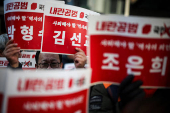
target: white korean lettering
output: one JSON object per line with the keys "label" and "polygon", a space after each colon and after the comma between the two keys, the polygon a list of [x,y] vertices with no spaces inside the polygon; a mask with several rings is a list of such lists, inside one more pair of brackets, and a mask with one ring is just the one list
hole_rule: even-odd
{"label": "white korean lettering", "polygon": [[60,25],[61,27],[62,23],[60,20],[60,23],[59,21],[57,25]]}
{"label": "white korean lettering", "polygon": [[12,16],[12,20],[16,21],[15,20],[15,16]]}
{"label": "white korean lettering", "polygon": [[62,25],[66,27],[66,22],[62,22]]}
{"label": "white korean lettering", "polygon": [[86,26],[83,28],[87,30],[87,26]]}
{"label": "white korean lettering", "polygon": [[56,104],[57,109],[62,110],[63,108],[63,101],[57,101]]}
{"label": "white korean lettering", "polygon": [[22,21],[26,21],[26,16],[22,16]]}
{"label": "white korean lettering", "polygon": [[30,15],[29,20],[33,21],[34,20],[32,15],[31,17]]}
{"label": "white korean lettering", "polygon": [[152,44],[151,46],[151,50],[155,50],[156,52],[157,48],[157,44]]}
{"label": "white korean lettering", "polygon": [[170,51],[170,44],[168,45],[166,45],[166,51]]}
{"label": "white korean lettering", "polygon": [[68,25],[66,26],[70,27],[71,26],[70,22],[66,24]]}
{"label": "white korean lettering", "polygon": [[140,76],[141,74],[141,72],[139,71],[132,71],[132,69],[143,69],[144,67],[145,66],[141,65],[143,63],[143,59],[141,57],[137,56],[131,56],[129,57],[128,58],[128,63],[130,64],[126,64],[127,72],[127,74],[134,74],[136,76]]}
{"label": "white korean lettering", "polygon": [[[78,33],[80,34],[76,36],[76,33],[73,33],[73,37],[69,39],[72,41],[72,46],[82,46],[80,45],[81,41],[81,33]],[[79,44],[77,44],[74,42],[77,41],[78,41]],[[72,40],[76,40],[74,41]]]}
{"label": "white korean lettering", "polygon": [[86,39],[84,46],[89,46],[89,41],[88,40],[89,36],[87,35],[85,35]]}
{"label": "white korean lettering", "polygon": [[126,48],[126,44],[127,46],[126,41],[124,41],[119,44],[124,48]]}
{"label": "white korean lettering", "polygon": [[119,48],[120,46],[120,42],[121,41],[117,40],[115,42],[114,40],[114,45]]}
{"label": "white korean lettering", "polygon": [[16,16],[16,20],[20,21],[18,20],[20,20],[20,16]]}
{"label": "white korean lettering", "polygon": [[149,52],[151,48],[151,44],[149,43],[150,44],[146,44],[145,47]]}
{"label": "white korean lettering", "polygon": [[164,51],[165,48],[165,44],[161,44],[159,47],[159,51],[160,50]]}
{"label": "white korean lettering", "polygon": [[72,23],[72,27],[75,28],[76,26],[76,24],[74,23]]}
{"label": "white korean lettering", "polygon": [[142,50],[144,50],[144,43],[137,43],[137,47]]}
{"label": "white korean lettering", "polygon": [[119,70],[118,63],[119,65],[119,61],[115,59],[118,58],[119,58],[119,54],[113,53],[103,53],[103,57],[106,57],[106,59],[101,62],[104,64],[109,64],[107,65],[103,65],[102,64],[101,69],[106,70],[114,70],[118,71]]}
{"label": "white korean lettering", "polygon": [[14,39],[14,31],[16,31],[16,28],[15,30],[14,25],[10,26],[8,28],[8,36],[12,39]]}
{"label": "white korean lettering", "polygon": [[106,39],[101,41],[101,45],[106,46],[107,46],[107,40]]}
{"label": "white korean lettering", "polygon": [[42,36],[42,30],[40,30],[38,36]]}
{"label": "white korean lettering", "polygon": [[52,23],[56,26],[57,25],[57,21],[55,21]]}
{"label": "white korean lettering", "polygon": [[41,21],[42,23],[42,17],[38,17],[38,21]]}
{"label": "white korean lettering", "polygon": [[133,50],[134,48],[134,42],[128,42],[128,46],[130,50]]}
{"label": "white korean lettering", "polygon": [[55,31],[53,32],[58,34],[52,37],[55,38],[55,44],[62,45],[64,45],[65,35],[65,31],[62,32],[62,39],[58,39],[58,38],[61,34],[61,31]]}
{"label": "white korean lettering", "polygon": [[[153,61],[152,65],[152,69],[150,69],[150,73],[160,73],[161,71],[161,75],[164,76],[165,74],[167,62],[167,56],[166,56],[162,59],[157,56],[157,57],[152,59],[152,63]],[[164,65],[161,65],[161,61],[163,64]],[[162,70],[161,68],[162,66]]]}
{"label": "white korean lettering", "polygon": [[8,21],[11,21],[12,19],[11,15],[10,17],[7,18]]}
{"label": "white korean lettering", "polygon": [[108,40],[107,43],[107,45],[113,47],[114,43],[114,41],[112,40]]}
{"label": "white korean lettering", "polygon": [[81,29],[81,24],[77,24],[78,28]]}
{"label": "white korean lettering", "polygon": [[38,18],[36,17],[38,16],[34,17],[34,19],[36,22]]}
{"label": "white korean lettering", "polygon": [[84,29],[84,27],[86,26],[82,25],[82,29]]}
{"label": "white korean lettering", "polygon": [[33,39],[33,38],[32,34],[33,36],[33,26],[30,26],[30,29],[28,26],[24,25],[19,28],[22,29],[21,32],[21,34],[25,36],[21,37],[24,39],[22,40],[29,41]]}

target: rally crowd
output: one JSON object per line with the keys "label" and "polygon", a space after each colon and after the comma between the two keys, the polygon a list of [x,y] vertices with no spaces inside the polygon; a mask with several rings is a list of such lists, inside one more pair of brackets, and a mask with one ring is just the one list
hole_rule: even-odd
{"label": "rally crowd", "polygon": [[[139,87],[142,85],[142,81],[138,80],[139,81],[133,81],[134,77],[133,75],[128,75],[121,83],[118,87],[118,85],[109,84],[105,83],[91,86],[90,90],[89,105],[89,112],[92,113],[116,113],[120,112],[125,113],[169,113],[170,111],[168,108],[170,104],[170,96],[169,98],[170,93],[169,89],[143,89]],[[8,35],[4,34],[0,36],[0,55],[1,57],[5,57],[9,61],[8,68],[17,69],[22,69],[22,65],[19,61],[18,59],[21,55],[21,51],[17,44],[12,41],[14,40],[8,40]],[[63,63],[65,59],[61,54],[56,54],[42,53],[38,50],[35,57],[36,65],[35,64],[36,69],[54,69],[61,68],[63,67]],[[85,54],[84,51],[79,48],[75,48],[76,54],[75,54],[71,56],[66,56],[68,60],[68,58],[73,58],[69,60],[74,61],[74,63],[76,68],[84,68],[85,64],[87,63],[87,59]]]}

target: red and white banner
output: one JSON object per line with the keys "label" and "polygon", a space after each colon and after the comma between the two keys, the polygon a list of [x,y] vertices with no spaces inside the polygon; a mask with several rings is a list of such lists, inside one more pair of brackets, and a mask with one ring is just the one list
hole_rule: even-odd
{"label": "red and white banner", "polygon": [[[5,20],[7,32],[9,39],[14,39],[14,42],[19,44],[18,45],[21,49],[30,50],[40,50],[41,46],[42,33],[43,19],[44,9],[45,5],[45,1],[43,0],[21,0],[5,0],[4,3],[4,8]],[[61,1],[58,3],[63,3],[65,2]],[[54,2],[57,3],[59,2],[57,1]]]}
{"label": "red and white banner", "polygon": [[[22,68],[23,70],[28,69],[35,69],[35,63],[36,65],[35,58],[19,58],[19,62],[22,64]],[[5,57],[0,57],[0,68],[6,68],[9,62],[8,61]]]}
{"label": "red and white banner", "polygon": [[81,48],[86,54],[86,48],[89,44],[87,40],[89,38],[87,34],[87,28],[88,16],[91,15],[99,15],[99,14],[89,10],[78,7],[68,5],[60,4],[56,5],[52,3],[47,3],[44,12],[45,20],[44,18],[43,31],[42,47],[41,50],[43,52],[55,53],[68,54],[74,54],[76,53],[75,48]]}
{"label": "red and white banner", "polygon": [[65,71],[61,70],[39,71],[29,71],[29,73],[24,71],[9,71],[8,74],[8,78],[6,84],[5,97],[3,111],[5,113],[29,113],[27,112],[36,113],[44,113],[48,112],[53,113],[59,112],[60,113],[87,113],[88,107],[88,91],[90,84],[91,72],[92,71],[88,70],[83,69],[85,70],[77,70]]}
{"label": "red and white banner", "polygon": [[170,19],[164,19],[132,17],[127,17],[115,15],[111,15],[109,16],[89,16],[89,22],[88,27],[89,25],[88,33],[90,36],[90,46],[89,51],[90,61],[90,65],[92,69],[92,83],[102,81],[113,82],[118,84],[129,74],[135,74],[135,80],[140,79],[143,81],[143,87],[170,87],[170,69],[169,71],[170,65]]}

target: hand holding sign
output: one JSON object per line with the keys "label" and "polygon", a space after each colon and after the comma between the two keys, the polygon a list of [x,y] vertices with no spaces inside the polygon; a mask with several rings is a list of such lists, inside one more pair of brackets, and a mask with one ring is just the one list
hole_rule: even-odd
{"label": "hand holding sign", "polygon": [[15,68],[16,66],[17,68],[19,64],[18,61],[19,55],[21,54],[20,51],[20,46],[19,48],[17,43],[13,43],[13,40],[9,40],[7,44],[6,43],[6,47],[3,53],[5,57],[6,57],[9,62],[11,66]]}
{"label": "hand holding sign", "polygon": [[143,82],[139,80],[134,82],[132,82],[134,78],[134,76],[133,75],[129,75],[121,82],[120,86],[112,84],[112,85],[107,88],[107,90],[112,100],[115,104],[118,102],[118,97],[120,96],[121,101],[119,103],[119,108],[121,109],[131,101],[135,99],[143,98],[145,95],[145,91],[144,93],[143,89],[138,88],[143,84]]}
{"label": "hand holding sign", "polygon": [[85,64],[87,59],[85,54],[84,51],[79,48],[74,49],[78,52],[74,55],[74,61],[76,69],[77,68],[84,68]]}

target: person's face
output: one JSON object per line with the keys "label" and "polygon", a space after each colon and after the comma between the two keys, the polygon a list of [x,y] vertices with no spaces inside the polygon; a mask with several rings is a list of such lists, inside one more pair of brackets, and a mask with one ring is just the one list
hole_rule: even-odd
{"label": "person's face", "polygon": [[40,53],[37,66],[35,66],[39,69],[51,69],[62,68],[62,63],[60,61],[59,55],[57,54],[52,54],[44,53]]}

